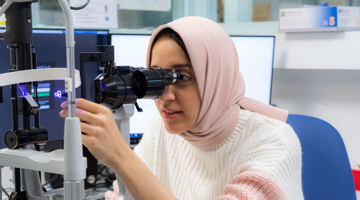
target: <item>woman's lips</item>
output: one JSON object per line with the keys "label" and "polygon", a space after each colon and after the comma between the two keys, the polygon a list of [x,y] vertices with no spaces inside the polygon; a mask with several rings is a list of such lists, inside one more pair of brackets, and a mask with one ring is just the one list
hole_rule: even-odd
{"label": "woman's lips", "polygon": [[162,115],[164,119],[174,119],[178,117],[182,112],[183,111],[179,111],[171,109],[166,109],[162,110]]}

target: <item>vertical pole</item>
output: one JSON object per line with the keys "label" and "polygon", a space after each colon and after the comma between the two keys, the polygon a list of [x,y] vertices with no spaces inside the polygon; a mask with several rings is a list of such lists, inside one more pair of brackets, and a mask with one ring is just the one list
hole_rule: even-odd
{"label": "vertical pole", "polygon": [[75,71],[75,54],[74,47],[75,43],[74,38],[74,34],[73,19],[69,4],[68,4],[67,0],[58,0],[61,8],[63,12],[65,20],[66,32],[66,45],[67,67],[67,73],[68,77],[65,81],[65,87],[68,94],[69,110],[69,116],[65,119],[64,140],[64,156],[65,162],[64,185],[64,199],[84,199],[84,180],[86,175],[83,164],[83,157],[81,136],[80,121],[76,116],[75,93],[75,81],[74,77]]}
{"label": "vertical pole", "polygon": [[2,173],[2,166],[0,166],[0,200],[2,200],[2,188],[3,190],[2,185],[2,175],[1,177]]}

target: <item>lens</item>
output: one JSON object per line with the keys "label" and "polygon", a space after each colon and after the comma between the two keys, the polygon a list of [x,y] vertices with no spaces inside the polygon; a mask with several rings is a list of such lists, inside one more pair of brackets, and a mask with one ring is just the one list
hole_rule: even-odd
{"label": "lens", "polygon": [[9,131],[5,134],[5,143],[9,149],[14,149],[25,146],[25,145],[30,144],[43,144],[47,143],[48,139],[48,133],[46,129],[42,128],[32,128],[27,130]]}
{"label": "lens", "polygon": [[133,87],[132,87],[135,93],[137,94],[138,98],[153,99],[155,99],[162,95],[166,85],[175,84],[178,79],[179,75],[176,71],[177,70],[166,70],[158,68],[159,69],[154,69],[146,70],[148,69],[138,70],[133,73],[133,78],[135,79],[133,83]]}
{"label": "lens", "polygon": [[138,98],[155,99],[162,95],[164,90],[166,86],[171,84],[175,84],[179,77],[179,75],[176,70],[152,69],[140,69],[132,68],[126,73],[121,69],[121,73],[117,73],[106,77],[102,76],[98,76],[91,84],[91,95],[95,102],[100,103],[105,102],[111,105],[112,108],[117,108],[124,104],[134,104]]}

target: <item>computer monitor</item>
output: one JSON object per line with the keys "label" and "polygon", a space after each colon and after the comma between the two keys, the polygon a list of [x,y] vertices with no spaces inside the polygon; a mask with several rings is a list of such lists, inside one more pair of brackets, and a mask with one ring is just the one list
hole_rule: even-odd
{"label": "computer monitor", "polygon": [[[146,67],[146,59],[147,47],[150,39],[150,35],[116,35],[112,34],[111,37],[111,43],[114,47],[115,55],[115,62],[117,66],[128,65],[136,67]],[[138,137],[144,133],[151,119],[158,113],[157,109],[153,100],[149,99],[140,99],[136,101],[143,110],[143,112],[139,112],[135,110],[134,115],[130,119],[130,142],[133,143],[133,139]]]}
{"label": "computer monitor", "polygon": [[[64,81],[47,81],[45,82],[39,82],[38,92],[40,97],[39,102],[41,106],[40,109],[40,125],[47,129],[49,133],[49,141],[61,140],[63,139],[64,119],[59,116],[60,106],[61,103],[66,100],[65,98],[57,99],[52,94],[57,90],[64,90]],[[35,48],[37,59],[37,68],[66,67],[65,30],[43,29],[33,29],[33,44]],[[75,30],[75,63],[77,69],[79,68],[78,59],[78,52],[97,52],[97,45],[109,45],[109,36],[108,31],[82,30]],[[12,128],[11,116],[10,87],[7,86],[3,88],[4,103],[0,104],[0,108],[1,112],[0,117],[1,121],[0,130],[3,137],[4,131],[9,130]],[[0,39],[0,73],[8,72],[12,67],[10,64],[10,53],[4,41]],[[86,84],[89,88],[91,82],[100,72],[96,64],[91,62],[90,64],[86,66]],[[77,97],[80,97],[80,89],[77,89]],[[91,98],[88,92],[85,98],[91,100]],[[4,142],[1,140],[1,147],[4,147]]]}
{"label": "computer monitor", "polygon": [[[64,128],[64,119],[58,115],[61,109],[60,104],[67,99],[63,98],[54,98],[53,93],[57,90],[64,90],[64,81],[57,81],[45,81],[39,82],[38,92],[39,96],[40,109],[39,113],[40,119],[40,126],[47,129],[48,133],[48,142],[45,146],[45,150],[53,150],[63,148]],[[41,68],[66,67],[66,58],[65,31],[58,29],[33,29],[33,40],[32,44],[34,45],[37,58],[37,68]],[[97,52],[97,45],[108,45],[110,41],[108,31],[106,30],[75,30],[75,65],[78,70],[79,68],[78,54],[81,52]],[[1,148],[5,148],[4,137],[6,132],[12,129],[11,95],[10,90],[10,86],[5,86],[2,91],[3,97],[3,103],[0,103],[0,138]],[[0,40],[0,73],[8,72],[12,67],[10,63],[10,52],[5,43],[4,40]],[[86,65],[86,71],[85,82],[88,90],[90,90],[90,83],[100,72],[97,63],[90,63]],[[92,168],[96,170],[97,164],[96,160],[83,153],[88,159],[88,169]],[[76,92],[76,97],[80,97],[80,87]],[[90,91],[85,98],[91,100]],[[0,32],[5,32],[3,28]]]}
{"label": "computer monitor", "polygon": [[[274,52],[275,36],[253,36],[233,35],[231,37],[234,43],[238,53],[239,63],[239,69],[243,75],[246,87],[245,96],[250,97],[268,104],[270,104]],[[111,34],[111,43],[115,49],[115,61],[117,65],[146,66],[146,54],[149,41],[151,35]],[[153,117],[158,114],[156,107],[153,100],[140,100],[138,102],[139,106],[145,110],[141,113],[135,111],[134,116],[130,118],[130,135],[135,137],[139,134],[143,134]]]}
{"label": "computer monitor", "polygon": [[252,98],[267,104],[270,104],[271,98],[272,78],[274,58],[275,42],[275,36],[235,36],[235,35],[231,37],[235,45],[237,51],[239,62],[239,69],[243,76],[245,83],[245,96]]}

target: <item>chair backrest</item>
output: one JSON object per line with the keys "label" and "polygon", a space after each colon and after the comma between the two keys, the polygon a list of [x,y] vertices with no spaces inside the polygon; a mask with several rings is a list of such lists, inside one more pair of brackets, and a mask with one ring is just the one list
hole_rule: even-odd
{"label": "chair backrest", "polygon": [[302,184],[305,200],[328,200],[337,199],[356,200],[356,192],[349,160],[345,146],[341,137],[337,130],[331,125],[323,120],[313,117],[302,115],[290,114],[288,118],[287,123],[291,125],[296,133],[300,141],[302,149]]}

